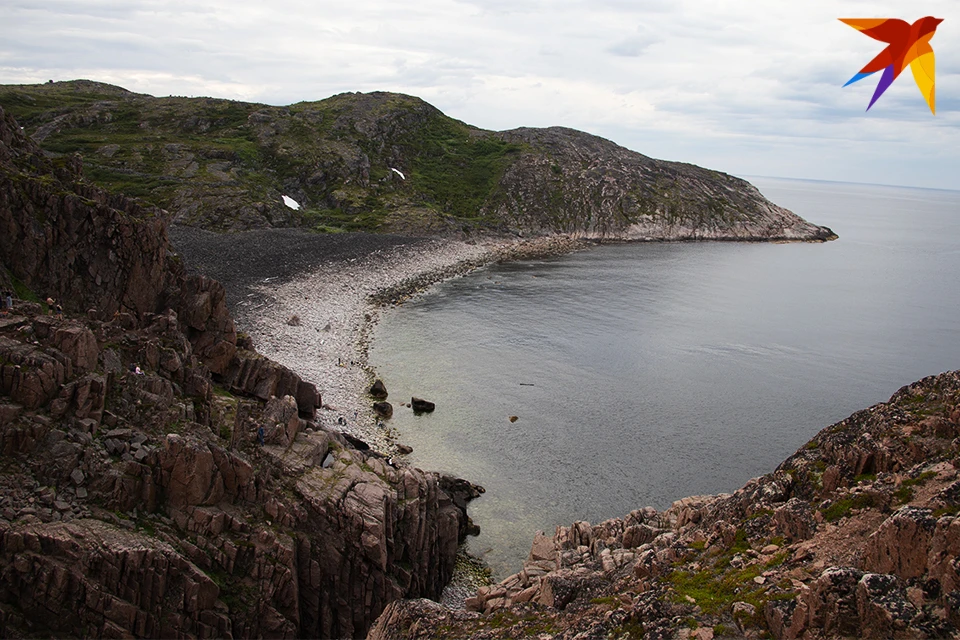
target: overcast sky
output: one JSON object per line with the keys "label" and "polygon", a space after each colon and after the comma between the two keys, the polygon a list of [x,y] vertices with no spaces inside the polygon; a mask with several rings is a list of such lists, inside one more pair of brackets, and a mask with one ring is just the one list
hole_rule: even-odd
{"label": "overcast sky", "polygon": [[[154,95],[212,96],[281,105],[351,91],[395,90],[421,97],[453,117],[487,129],[561,125],[588,131],[650,156],[693,163],[741,176],[758,175],[960,189],[960,2],[956,0],[891,1],[627,0],[358,0],[335,2],[318,0],[6,0],[0,6],[0,83],[28,83],[87,78]],[[869,112],[864,112],[881,74],[842,89],[842,85],[885,46],[837,20],[841,17],[896,17],[911,22],[927,14],[945,19],[931,43],[936,53],[937,116],[931,114],[907,69]]]}

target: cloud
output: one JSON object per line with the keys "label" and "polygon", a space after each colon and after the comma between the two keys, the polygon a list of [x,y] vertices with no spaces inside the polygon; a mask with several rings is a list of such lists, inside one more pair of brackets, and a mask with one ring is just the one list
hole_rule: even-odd
{"label": "cloud", "polygon": [[[923,11],[946,19],[933,41],[938,67],[938,115],[932,119],[910,77],[900,78],[869,113],[864,112],[873,88],[865,81],[842,89],[842,84],[882,47],[836,20],[840,17],[903,16],[904,5],[887,0],[810,0],[804,3],[686,0],[670,3],[639,0],[425,0],[411,3],[281,0],[265,3],[248,0],[49,0],[41,4],[22,0],[6,4],[0,31],[0,82],[29,82],[85,77],[156,95],[207,95],[277,104],[319,99],[344,91],[394,90],[418,95],[456,118],[487,128],[563,125],[587,130],[649,155],[716,164],[716,168],[735,173],[760,165],[832,180],[862,174],[857,162],[879,173],[870,182],[899,181],[897,145],[912,143],[935,175],[934,163],[960,162],[957,128],[960,57],[949,36],[960,20],[954,0],[929,0]],[[877,149],[875,156],[838,148],[838,139]],[[790,147],[825,151],[817,160],[814,152],[790,153]]]}

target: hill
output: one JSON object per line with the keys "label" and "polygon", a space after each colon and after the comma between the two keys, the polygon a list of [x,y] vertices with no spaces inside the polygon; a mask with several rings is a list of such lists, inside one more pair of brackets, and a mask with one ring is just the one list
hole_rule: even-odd
{"label": "hill", "polygon": [[[653,159],[592,135],[560,127],[497,132],[482,130],[449,117],[419,98],[395,93],[345,93],[321,100],[280,107],[212,98],[154,97],[95,82],[79,80],[38,85],[0,85],[0,107],[18,119],[26,132],[52,157],[81,153],[87,178],[102,187],[147,201],[172,213],[174,222],[222,232],[271,227],[303,227],[320,231],[367,231],[411,234],[558,233],[601,239],[698,239],[823,240],[835,237],[829,229],[813,225],[766,200],[752,185],[736,177],[690,165]],[[288,207],[281,196],[292,198],[301,208]]]}

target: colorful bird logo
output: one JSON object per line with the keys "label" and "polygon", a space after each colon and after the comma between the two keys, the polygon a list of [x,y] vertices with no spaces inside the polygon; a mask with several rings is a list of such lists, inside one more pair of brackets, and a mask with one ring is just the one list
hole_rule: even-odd
{"label": "colorful bird logo", "polygon": [[867,108],[868,111],[905,68],[909,64],[915,80],[931,111],[935,114],[935,54],[929,43],[942,19],[927,16],[918,20],[911,25],[900,19],[839,19],[843,22],[875,39],[889,45],[847,82],[844,87],[883,69],[883,74]]}

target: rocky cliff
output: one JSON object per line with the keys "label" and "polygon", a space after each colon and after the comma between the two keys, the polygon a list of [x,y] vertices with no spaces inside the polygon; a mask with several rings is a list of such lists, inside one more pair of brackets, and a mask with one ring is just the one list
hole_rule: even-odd
{"label": "rocky cliff", "polygon": [[[0,262],[3,278],[18,290],[13,312],[0,317],[0,635],[6,637],[256,637],[361,637],[386,604],[400,597],[437,597],[450,577],[471,488],[355,448],[327,424],[316,388],[289,370],[258,355],[235,330],[219,283],[201,276],[186,276],[166,241],[166,213],[102,191],[84,181],[78,156],[48,159],[11,118],[0,109]],[[66,311],[59,318],[41,300],[51,295]]]}
{"label": "rocky cliff", "polygon": [[901,389],[887,402],[859,412],[824,430],[771,473],[751,481],[732,495],[686,497],[662,513],[648,507],[596,525],[579,521],[550,535],[537,534],[523,570],[467,599],[467,611],[454,611],[425,600],[397,602],[387,608],[368,637],[377,640],[389,638],[700,638],[958,638],[960,633],[960,371],[929,377]]}
{"label": "rocky cliff", "polygon": [[[139,197],[170,211],[178,222],[216,230],[301,226],[321,230],[353,230],[458,234],[493,233],[538,234],[560,233],[602,239],[683,239],[824,240],[834,237],[829,229],[813,225],[764,199],[755,188],[741,179],[691,165],[655,160],[595,136],[561,127],[490,132],[453,120],[419,98],[393,93],[346,93],[323,100],[280,107],[206,98],[154,98],[90,80],[0,87],[0,105],[18,118],[28,134],[58,158],[81,152],[90,178],[98,184]],[[301,206],[297,211],[285,205],[281,196],[289,196]]]}

